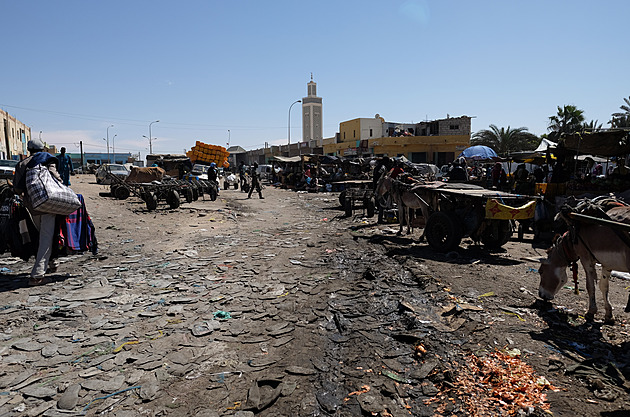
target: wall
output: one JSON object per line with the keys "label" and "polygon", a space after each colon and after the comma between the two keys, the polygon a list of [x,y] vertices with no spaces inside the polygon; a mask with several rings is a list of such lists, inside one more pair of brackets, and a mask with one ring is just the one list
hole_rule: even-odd
{"label": "wall", "polygon": [[31,128],[7,113],[6,111],[0,110],[0,155],[5,159],[19,159],[19,155],[27,155],[26,143],[31,139]]}
{"label": "wall", "polygon": [[340,135],[339,139],[340,143],[346,143],[346,147],[348,142],[353,143],[360,140],[361,124],[361,119],[354,119],[345,122],[341,122],[339,131]]}
{"label": "wall", "polygon": [[[470,140],[470,135],[447,135],[443,136],[411,136],[389,137],[377,138],[368,140],[368,145],[365,154],[383,156],[396,156],[403,155],[412,161],[412,153],[425,153],[426,161],[432,163],[438,162],[437,159],[442,159],[446,156],[436,154],[449,154],[446,162],[452,161],[454,157],[450,154],[458,155],[462,151],[469,146]],[[357,141],[324,145],[323,153],[327,155],[335,155],[346,156],[353,153],[349,149],[358,148]]]}

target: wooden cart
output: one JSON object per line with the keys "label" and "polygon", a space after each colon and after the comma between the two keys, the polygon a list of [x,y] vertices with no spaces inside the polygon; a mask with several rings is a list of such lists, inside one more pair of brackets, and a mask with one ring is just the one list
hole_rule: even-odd
{"label": "wooden cart", "polygon": [[475,185],[460,183],[430,182],[422,185],[420,190],[429,209],[429,216],[426,222],[424,234],[430,246],[437,251],[445,252],[450,251],[458,247],[463,237],[470,237],[475,241],[483,243],[486,247],[494,249],[502,247],[510,238],[517,220],[533,219],[536,201],[535,197],[519,195],[486,189]]}
{"label": "wooden cart", "polygon": [[373,186],[373,182],[370,180],[348,180],[334,183],[338,186],[340,185],[344,187],[339,196],[339,201],[345,212],[346,216],[351,217],[355,209],[363,209],[364,213],[367,217],[373,217],[375,213],[375,204]]}

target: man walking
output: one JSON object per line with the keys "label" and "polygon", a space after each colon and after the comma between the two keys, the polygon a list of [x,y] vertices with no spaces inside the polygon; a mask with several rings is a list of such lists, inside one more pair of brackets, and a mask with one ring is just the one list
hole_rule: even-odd
{"label": "man walking", "polygon": [[251,198],[252,193],[255,187],[259,195],[260,200],[265,198],[262,196],[259,174],[257,171],[258,165],[255,161],[251,169],[250,173],[252,180],[251,188],[250,188],[248,196],[248,199]]}
{"label": "man walking", "polygon": [[[31,214],[33,222],[39,231],[39,243],[35,263],[32,269],[29,285],[42,285],[51,282],[50,278],[45,277],[46,271],[53,272],[56,268],[56,263],[50,260],[52,252],[56,215],[49,213],[36,211],[32,206],[30,197],[27,192],[26,181],[27,169],[32,168],[40,164],[48,169],[51,175],[61,182],[61,179],[57,171],[58,159],[54,156],[44,151],[44,144],[39,139],[33,139],[28,142],[27,146],[30,156],[19,163],[16,167],[14,177],[14,191],[18,194],[25,194],[25,206]],[[62,152],[66,149],[62,148]]]}
{"label": "man walking", "polygon": [[69,179],[70,175],[74,175],[74,172],[72,160],[70,156],[66,154],[66,148],[62,146],[61,152],[57,157],[59,164],[59,168],[58,173],[61,178],[64,185],[69,186],[70,184]]}

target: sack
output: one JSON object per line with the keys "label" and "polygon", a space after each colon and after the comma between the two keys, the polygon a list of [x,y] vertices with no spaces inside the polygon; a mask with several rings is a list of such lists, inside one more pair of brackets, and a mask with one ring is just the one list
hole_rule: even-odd
{"label": "sack", "polygon": [[60,183],[51,175],[49,170],[44,166],[39,164],[34,167],[27,169],[26,176],[26,188],[27,194],[33,209],[45,213],[64,215],[69,215],[78,209],[81,205],[79,199],[72,189]]}

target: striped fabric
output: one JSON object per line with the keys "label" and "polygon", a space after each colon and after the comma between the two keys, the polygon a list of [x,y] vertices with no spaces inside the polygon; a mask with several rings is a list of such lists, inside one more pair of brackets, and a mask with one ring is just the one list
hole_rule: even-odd
{"label": "striped fabric", "polygon": [[49,170],[44,166],[39,164],[31,168],[28,168],[26,172],[26,188],[27,194],[33,208],[39,212],[52,214],[67,215],[73,212],[79,208],[81,204],[76,194],[68,187],[60,183],[51,175]]}

